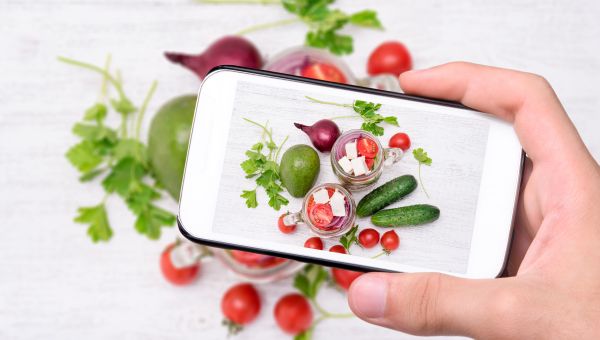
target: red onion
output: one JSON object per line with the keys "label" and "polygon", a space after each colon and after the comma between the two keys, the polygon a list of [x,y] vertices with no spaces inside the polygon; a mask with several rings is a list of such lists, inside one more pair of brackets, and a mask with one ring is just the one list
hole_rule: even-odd
{"label": "red onion", "polygon": [[333,145],[337,139],[340,135],[340,130],[338,126],[332,121],[327,119],[323,119],[318,121],[311,126],[307,126],[299,123],[294,123],[295,126],[307,134],[315,148],[322,152],[328,152],[332,150]]}
{"label": "red onion", "polygon": [[262,59],[256,47],[248,40],[242,37],[236,36],[225,36],[212,43],[203,53],[196,55],[190,55],[181,53],[165,52],[166,58],[172,62],[180,64],[196,73],[200,79],[203,79],[210,70],[215,67],[221,65],[233,65],[260,69],[262,65]]}

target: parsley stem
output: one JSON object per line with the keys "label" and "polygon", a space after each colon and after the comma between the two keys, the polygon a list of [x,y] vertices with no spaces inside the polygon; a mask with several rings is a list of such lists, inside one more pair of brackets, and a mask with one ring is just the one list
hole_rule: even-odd
{"label": "parsley stem", "polygon": [[282,0],[197,0],[195,1],[199,3],[218,4],[261,4],[265,5],[276,4],[280,4]]}
{"label": "parsley stem", "polygon": [[361,116],[355,115],[348,115],[346,116],[337,116],[329,118],[331,120],[339,119],[354,118],[358,118]]}
{"label": "parsley stem", "polygon": [[276,153],[274,161],[277,162],[278,162],[279,155],[281,150],[282,150],[283,145],[285,144],[289,137],[289,135],[288,134],[278,148]]}
{"label": "parsley stem", "polygon": [[135,139],[141,142],[140,139],[140,134],[141,126],[144,116],[145,112],[150,101],[157,87],[158,83],[155,79],[151,85],[151,86],[148,91],[144,100],[143,101],[137,116],[136,118],[135,135]]}
{"label": "parsley stem", "polygon": [[304,97],[316,103],[328,105],[332,105],[336,106],[352,108],[354,106],[351,104],[346,104],[334,102],[324,101],[308,96],[306,96]]}
{"label": "parsley stem", "polygon": [[419,181],[421,185],[421,189],[422,188],[427,197],[427,198],[431,198],[426,190],[421,177],[421,167],[422,163],[420,161],[419,163],[418,171]]}
{"label": "parsley stem", "polygon": [[112,75],[100,67],[95,65],[64,57],[60,56],[59,55],[58,60],[67,64],[84,68],[95,72],[100,74],[104,76],[108,82],[109,82],[114,86],[118,93],[121,98],[126,98],[122,85],[119,80],[115,79]]}
{"label": "parsley stem", "polygon": [[105,62],[104,69],[105,73],[103,75],[101,86],[101,90],[99,100],[99,102],[103,102],[106,100],[108,87],[107,88],[108,82],[106,74],[109,74],[110,67],[111,61],[111,54],[107,54]]}
{"label": "parsley stem", "polygon": [[267,127],[261,124],[251,120],[247,118],[242,118],[246,121],[261,128],[267,135],[268,136],[270,141],[273,142],[272,134],[271,133]]}
{"label": "parsley stem", "polygon": [[292,18],[288,19],[285,19],[257,25],[254,25],[241,30],[234,34],[237,35],[243,35],[257,31],[263,30],[291,24],[296,23],[302,21],[298,18]]}

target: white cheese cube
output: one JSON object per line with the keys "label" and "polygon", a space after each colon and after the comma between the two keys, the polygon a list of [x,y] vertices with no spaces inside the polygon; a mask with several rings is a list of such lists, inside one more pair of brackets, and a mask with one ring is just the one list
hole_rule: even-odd
{"label": "white cheese cube", "polygon": [[327,190],[328,189],[323,188],[313,193],[313,198],[315,202],[315,203],[322,204],[329,202],[330,198],[329,199],[329,194]]}
{"label": "white cheese cube", "polygon": [[353,143],[348,143],[345,145],[346,157],[351,160],[356,158],[358,157],[357,150],[357,143],[355,142],[351,142]]}
{"label": "white cheese cube", "polygon": [[353,171],[355,176],[358,176],[366,174],[368,170],[368,168],[365,161],[365,157],[361,156],[350,161],[352,166]]}
{"label": "white cheese cube", "polygon": [[352,174],[353,166],[352,168],[351,161],[345,156],[338,160],[338,163],[347,174]]}
{"label": "white cheese cube", "polygon": [[332,196],[330,201],[330,205],[332,209],[333,215],[333,216],[340,217],[346,216],[345,199],[343,195],[336,191]]}

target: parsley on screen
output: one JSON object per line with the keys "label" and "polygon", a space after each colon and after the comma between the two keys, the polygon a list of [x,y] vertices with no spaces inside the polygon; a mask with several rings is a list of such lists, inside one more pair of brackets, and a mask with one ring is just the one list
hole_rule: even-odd
{"label": "parsley on screen", "polygon": [[262,129],[262,135],[261,140],[253,145],[250,149],[245,152],[247,159],[243,161],[240,165],[247,178],[255,178],[256,186],[253,190],[243,190],[240,197],[244,198],[248,208],[254,208],[258,207],[257,194],[258,187],[262,187],[269,198],[269,206],[278,211],[283,205],[287,205],[290,202],[281,194],[284,190],[280,182],[278,158],[282,147],[290,136],[286,136],[282,143],[278,146],[273,140],[272,129],[268,127],[268,122],[263,125],[246,118],[244,120]]}
{"label": "parsley on screen", "polygon": [[418,173],[419,175],[419,181],[423,190],[427,196],[428,197],[430,196],[429,195],[426,190],[422,180],[421,177],[421,165],[424,165],[431,166],[432,162],[432,159],[428,156],[427,152],[422,149],[424,148],[418,148],[413,150],[413,156],[419,163]]}
{"label": "parsley on screen", "polygon": [[[175,222],[175,215],[156,205],[156,201],[162,196],[157,182],[150,184],[150,170],[145,146],[140,140],[141,123],[148,104],[158,84],[154,81],[139,108],[134,105],[124,92],[122,82],[119,76],[110,74],[110,55],[102,67],[62,57],[59,57],[59,61],[98,73],[103,76],[100,98],[84,112],[82,120],[74,125],[72,131],[80,140],[66,152],[66,158],[80,173],[80,181],[87,182],[101,177],[101,184],[105,192],[105,196],[98,205],[92,206],[80,207],[74,221],[88,226],[87,232],[93,242],[110,240],[113,234],[106,207],[106,201],[113,193],[121,198],[136,217],[134,226],[137,231],[151,239],[156,239],[160,237],[162,227],[172,226]],[[116,128],[108,125],[106,118],[112,110],[120,117],[120,125]],[[107,100],[109,86],[115,90],[117,97]]]}
{"label": "parsley on screen", "polygon": [[395,126],[399,126],[396,116],[383,116],[376,112],[381,108],[381,104],[360,100],[356,100],[351,104],[347,104],[334,102],[324,101],[308,96],[304,96],[309,100],[316,103],[351,108],[358,116],[354,115],[333,117],[329,119],[353,118],[360,117],[363,121],[360,128],[371,133],[376,136],[382,136],[384,133],[384,128],[379,124],[384,123]]}
{"label": "parsley on screen", "polygon": [[301,22],[307,25],[308,29],[305,38],[305,44],[312,47],[326,49],[337,55],[349,54],[353,52],[353,38],[349,35],[339,33],[343,28],[349,25],[365,28],[384,29],[374,10],[364,10],[349,14],[339,9],[329,8],[336,0],[197,0],[204,3],[235,3],[258,4],[280,4],[288,12],[296,16],[295,18],[290,18],[252,26],[237,33],[241,35],[265,29]]}
{"label": "parsley on screen", "polygon": [[350,249],[353,244],[359,245],[358,239],[357,236],[358,229],[358,225],[356,225],[353,227],[340,238],[340,242],[343,247],[345,248],[349,255],[350,253],[351,255]]}

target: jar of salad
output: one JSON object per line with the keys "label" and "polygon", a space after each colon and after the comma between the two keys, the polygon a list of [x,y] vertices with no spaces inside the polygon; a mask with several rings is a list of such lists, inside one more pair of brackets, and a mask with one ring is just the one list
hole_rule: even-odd
{"label": "jar of salad", "polygon": [[380,75],[358,79],[341,59],[321,49],[317,49],[303,46],[288,49],[276,55],[267,62],[263,69],[271,71],[295,75],[310,78],[347,84],[357,85],[390,91],[400,91],[399,83],[397,77],[389,75]]}
{"label": "jar of salad", "polygon": [[333,171],[345,188],[352,191],[358,191],[371,187],[381,176],[385,165],[391,165],[399,161],[403,155],[403,150],[399,148],[383,148],[378,139],[374,135],[364,130],[356,129],[345,132],[337,139],[332,148],[330,158]]}
{"label": "jar of salad", "polygon": [[302,222],[308,226],[312,232],[321,237],[327,238],[341,235],[354,225],[356,218],[356,205],[350,192],[341,185],[333,183],[327,183],[317,186],[310,190],[304,198],[301,211],[287,215],[282,222],[286,225],[294,225]]}
{"label": "jar of salad", "polygon": [[213,255],[222,262],[225,266],[231,270],[238,276],[244,279],[257,283],[264,283],[271,282],[286,278],[294,274],[304,266],[304,263],[282,258],[238,250],[229,250],[216,248],[212,248]]}

